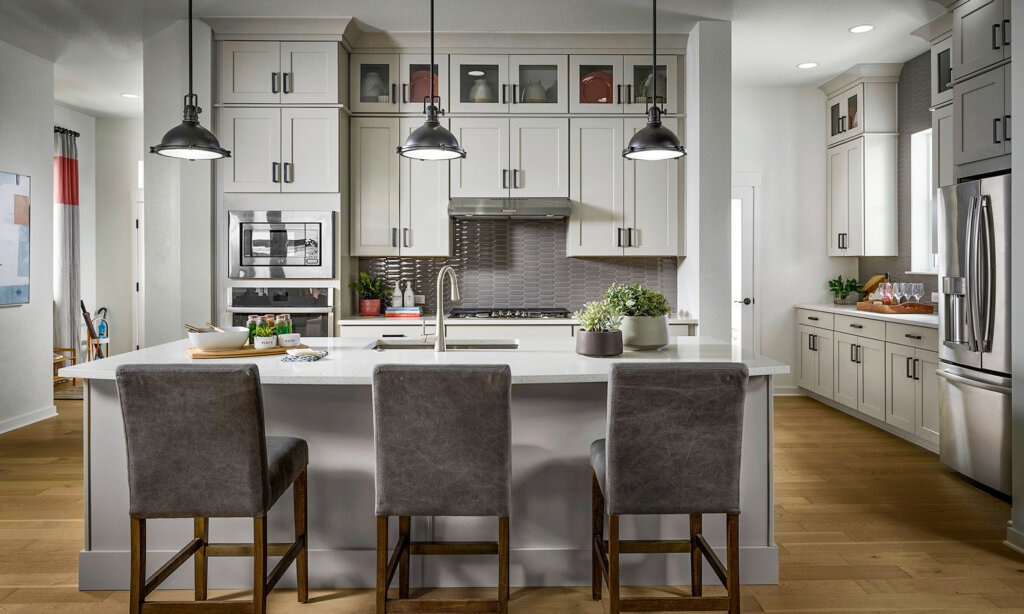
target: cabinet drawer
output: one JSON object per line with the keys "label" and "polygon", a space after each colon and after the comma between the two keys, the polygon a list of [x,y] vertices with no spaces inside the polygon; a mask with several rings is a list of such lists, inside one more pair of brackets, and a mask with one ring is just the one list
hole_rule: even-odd
{"label": "cabinet drawer", "polygon": [[834,322],[833,314],[822,312],[803,309],[797,309],[797,320],[798,324],[802,324],[810,326],[832,330]]}
{"label": "cabinet drawer", "polygon": [[834,319],[834,331],[847,333],[878,340],[885,340],[886,336],[885,329],[885,322],[866,318],[841,315],[836,315]]}
{"label": "cabinet drawer", "polygon": [[886,323],[886,341],[892,343],[904,345],[931,351],[937,351],[938,347],[938,333],[937,329],[928,328],[895,323]]}
{"label": "cabinet drawer", "polygon": [[[339,326],[339,337],[346,338],[380,338],[386,335],[401,338],[409,338],[413,339],[418,338],[422,335],[422,328],[420,324],[412,325],[347,325],[343,323]],[[427,331],[432,333],[433,329],[432,327]]]}

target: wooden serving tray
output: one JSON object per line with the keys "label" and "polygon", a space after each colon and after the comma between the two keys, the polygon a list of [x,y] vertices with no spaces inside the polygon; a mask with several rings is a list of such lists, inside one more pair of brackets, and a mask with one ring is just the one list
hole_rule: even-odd
{"label": "wooden serving tray", "polygon": [[934,306],[917,303],[908,303],[893,305],[888,305],[880,303],[868,302],[857,302],[857,309],[863,311],[897,315],[916,314],[930,314],[934,313]]}
{"label": "wooden serving tray", "polygon": [[301,344],[293,348],[277,347],[258,350],[253,347],[248,345],[238,350],[204,350],[194,347],[186,349],[186,353],[190,359],[243,358],[285,354],[288,349],[300,349],[310,347],[304,344]]}

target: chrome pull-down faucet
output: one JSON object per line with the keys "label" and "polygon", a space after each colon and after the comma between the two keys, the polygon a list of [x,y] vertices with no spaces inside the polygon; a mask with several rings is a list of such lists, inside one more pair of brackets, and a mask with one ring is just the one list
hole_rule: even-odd
{"label": "chrome pull-down faucet", "polygon": [[456,301],[460,300],[455,270],[451,266],[447,265],[442,267],[438,274],[436,288],[437,292],[436,309],[436,331],[435,352],[446,352],[446,346],[444,320],[443,283],[446,273],[450,279],[451,291],[450,297],[452,301]]}

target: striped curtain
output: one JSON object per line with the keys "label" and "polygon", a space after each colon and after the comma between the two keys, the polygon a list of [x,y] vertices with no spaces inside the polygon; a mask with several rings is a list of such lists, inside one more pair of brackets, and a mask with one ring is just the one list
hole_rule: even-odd
{"label": "striped curtain", "polygon": [[81,316],[79,312],[80,282],[79,248],[80,242],[79,211],[79,185],[76,134],[61,128],[54,128],[54,270],[54,347],[80,348],[82,342],[80,330]]}

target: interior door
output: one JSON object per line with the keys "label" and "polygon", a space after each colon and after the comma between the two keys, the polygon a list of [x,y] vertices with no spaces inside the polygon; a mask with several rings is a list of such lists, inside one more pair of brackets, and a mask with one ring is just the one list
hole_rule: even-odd
{"label": "interior door", "polygon": [[623,109],[623,92],[624,88],[623,69],[623,59],[621,55],[571,55],[569,59],[569,113],[621,113]]}
{"label": "interior door", "polygon": [[1009,40],[1009,33],[1004,31],[1004,27],[1009,27],[1009,23],[1004,21],[1004,0],[970,0],[953,11],[952,71],[954,79],[958,79],[989,66],[1003,59],[1005,54],[1009,52],[1005,47]]}
{"label": "interior door", "polygon": [[888,398],[887,409],[885,419],[886,423],[909,433],[915,432],[918,391],[918,383],[913,374],[915,353],[913,348],[890,343],[886,347],[886,379]]}
{"label": "interior door", "polygon": [[884,342],[868,338],[858,337],[857,342],[857,354],[859,373],[858,381],[857,406],[858,411],[880,421],[885,421],[886,399],[886,359]]}
{"label": "interior door", "polygon": [[798,340],[799,362],[800,366],[798,374],[798,385],[803,388],[813,392],[817,390],[818,386],[818,360],[813,348],[813,335],[818,329],[804,325],[798,325]]}
{"label": "interior door", "polygon": [[[634,256],[677,256],[679,244],[678,218],[679,212],[678,184],[681,161],[677,159],[654,161],[637,161],[624,159],[624,201],[625,225],[627,229],[625,255]],[[645,118],[627,118],[625,124],[623,148],[636,132],[647,126]],[[678,131],[678,121],[673,118],[663,118],[662,124],[674,131]]]}
{"label": "interior door", "polygon": [[828,256],[842,256],[846,254],[843,248],[844,241],[849,235],[849,170],[848,166],[849,150],[843,146],[838,146],[827,149],[827,161],[828,167],[827,184],[829,223]]}
{"label": "interior door", "polygon": [[233,155],[217,165],[221,173],[224,192],[280,192],[282,175],[281,158],[281,110],[277,108],[221,108],[219,112],[219,133],[225,146]]}
{"label": "interior door", "polygon": [[220,102],[248,104],[277,103],[281,102],[281,43],[269,41],[222,41],[221,46],[220,67],[218,74]]}
{"label": "interior door", "polygon": [[512,172],[510,183],[510,196],[515,198],[528,197],[567,197],[569,192],[569,158],[567,149],[569,145],[569,120],[561,118],[523,118],[509,119],[510,165]]}
{"label": "interior door", "polygon": [[740,345],[745,351],[760,352],[758,311],[760,306],[755,299],[755,275],[757,271],[755,253],[754,211],[755,205],[755,191],[753,186],[734,186],[732,190],[731,205],[731,244],[732,312],[731,316],[732,343]]}
{"label": "interior door", "polygon": [[466,158],[455,160],[452,164],[451,195],[457,197],[501,198],[509,195],[512,178],[509,156],[510,146],[510,124],[507,118],[462,118],[451,119],[451,129],[461,146],[469,153]]}
{"label": "interior door", "polygon": [[[450,161],[418,161],[402,157],[400,161],[400,239],[402,256],[451,256],[451,220],[448,214]],[[418,117],[400,119],[400,133],[403,140],[411,133],[422,125],[422,119]],[[442,126],[448,127],[449,120],[441,119]]]}
{"label": "interior door", "polygon": [[960,165],[999,156],[1005,153],[1004,138],[1005,71],[1006,66],[982,74],[954,86],[953,102],[955,119],[953,136],[955,164]]}
{"label": "interior door", "polygon": [[835,369],[834,396],[835,401],[854,409],[858,408],[859,386],[860,379],[857,358],[857,348],[858,338],[854,335],[836,332],[834,340],[835,351],[834,358]]}
{"label": "interior door", "polygon": [[281,113],[283,162],[281,192],[339,192],[339,110],[331,108],[282,108]]}
{"label": "interior door", "polygon": [[940,428],[940,403],[939,398],[940,384],[937,372],[939,365],[938,353],[917,349],[916,355],[920,394],[915,432],[920,437],[935,444],[939,444]]}
{"label": "interior door", "polygon": [[351,123],[351,256],[396,256],[400,255],[399,230],[400,226],[399,213],[399,157],[395,152],[395,148],[400,139],[398,118],[352,118]]}
{"label": "interior door", "polygon": [[621,155],[623,139],[623,120],[616,118],[573,118],[570,127],[569,166],[571,213],[568,223],[567,256],[622,256],[625,239],[623,207],[623,168],[625,162]]}

